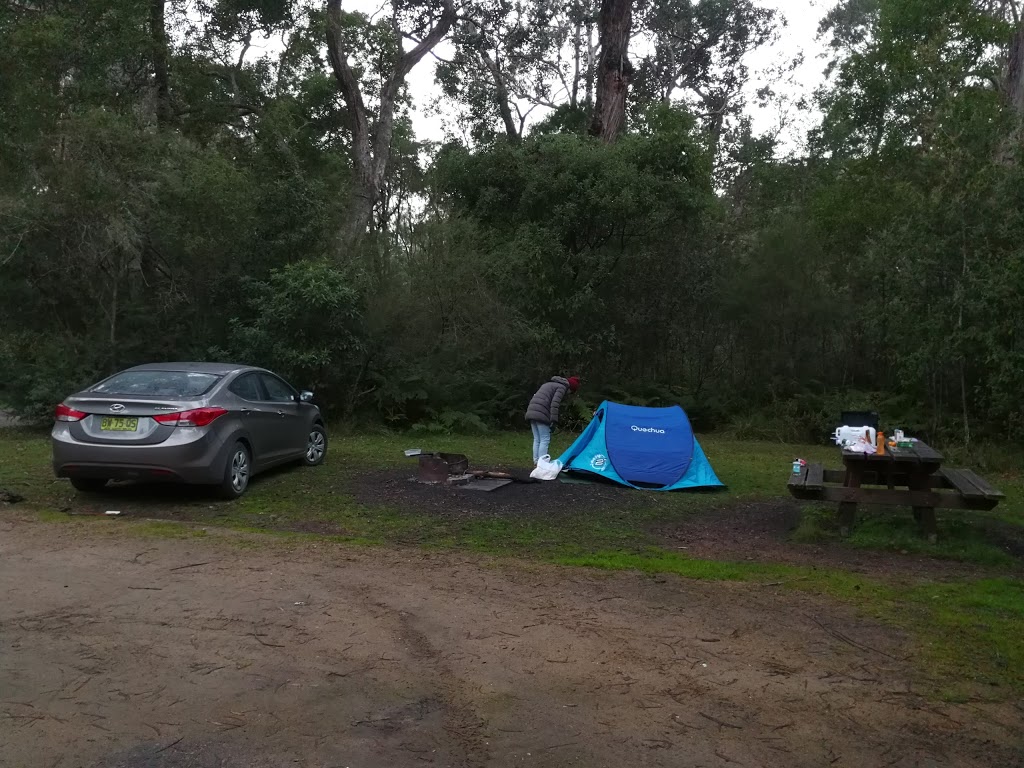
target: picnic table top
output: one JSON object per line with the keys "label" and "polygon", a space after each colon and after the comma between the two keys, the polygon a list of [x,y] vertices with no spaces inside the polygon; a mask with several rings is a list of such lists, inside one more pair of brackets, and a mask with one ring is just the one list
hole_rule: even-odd
{"label": "picnic table top", "polygon": [[922,463],[939,464],[945,460],[943,455],[923,442],[917,440],[910,447],[902,448],[891,448],[886,445],[885,454],[865,454],[847,450],[843,450],[843,457],[844,463],[862,461],[875,463],[880,462],[892,462],[908,464],[918,464]]}

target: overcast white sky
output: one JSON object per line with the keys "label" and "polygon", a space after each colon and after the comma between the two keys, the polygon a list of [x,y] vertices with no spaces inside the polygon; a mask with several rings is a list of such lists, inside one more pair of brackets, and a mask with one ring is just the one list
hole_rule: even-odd
{"label": "overcast white sky", "polygon": [[[772,67],[803,53],[804,63],[793,73],[791,83],[784,88],[785,98],[791,105],[802,96],[809,96],[822,81],[825,62],[822,57],[825,48],[816,41],[818,24],[835,0],[760,0],[760,4],[777,9],[788,21],[775,44],[755,52],[750,57],[748,63],[752,78],[749,88],[748,99],[756,133],[774,131],[780,122],[780,106],[774,105],[761,109],[755,108],[753,94],[764,82],[762,78]],[[427,109],[438,101],[440,94],[434,80],[435,59],[428,56],[409,75],[409,85],[414,97],[414,126],[419,140],[440,141],[445,138],[445,117]],[[798,149],[815,115],[799,112],[791,106],[785,112],[787,127],[780,135],[783,150]],[[379,0],[355,0],[346,4],[351,9],[373,14],[379,7]],[[439,55],[446,56],[447,52],[444,45],[437,50]]]}

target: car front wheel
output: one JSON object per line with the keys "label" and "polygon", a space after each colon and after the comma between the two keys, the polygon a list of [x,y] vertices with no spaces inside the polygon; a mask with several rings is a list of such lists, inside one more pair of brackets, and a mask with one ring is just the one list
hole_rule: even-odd
{"label": "car front wheel", "polygon": [[243,442],[237,442],[228,455],[224,476],[220,488],[222,497],[230,500],[235,499],[243,495],[247,489],[251,476],[251,458],[249,450]]}
{"label": "car front wheel", "polygon": [[306,466],[316,466],[322,463],[325,457],[327,449],[327,437],[326,432],[322,426],[318,425],[314,425],[310,430],[307,439],[307,443],[303,461]]}

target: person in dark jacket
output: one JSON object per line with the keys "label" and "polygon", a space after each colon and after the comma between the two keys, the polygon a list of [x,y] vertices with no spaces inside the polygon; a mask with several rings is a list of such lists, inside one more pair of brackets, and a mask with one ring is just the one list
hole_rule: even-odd
{"label": "person in dark jacket", "polygon": [[556,376],[539,388],[531,400],[526,413],[526,419],[530,422],[533,434],[533,461],[535,466],[541,457],[548,454],[552,426],[558,422],[560,407],[563,399],[568,392],[574,393],[579,389],[580,380],[574,376],[567,378]]}

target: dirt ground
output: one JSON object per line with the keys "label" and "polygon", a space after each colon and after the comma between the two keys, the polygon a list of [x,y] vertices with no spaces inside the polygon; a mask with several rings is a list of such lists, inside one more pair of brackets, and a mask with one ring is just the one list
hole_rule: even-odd
{"label": "dirt ground", "polygon": [[1023,766],[1021,705],[940,704],[918,696],[910,682],[906,639],[823,601],[770,586],[709,583],[516,564],[454,555],[287,543],[214,531],[202,539],[143,538],[115,531],[128,521],[97,520],[86,526],[46,525],[8,508],[0,512],[0,765],[15,768],[210,768],[450,766],[1000,766]]}
{"label": "dirt ground", "polygon": [[371,506],[383,505],[452,518],[506,518],[527,519],[533,517],[554,520],[578,514],[580,509],[599,510],[611,507],[624,512],[649,505],[650,495],[641,494],[610,483],[586,482],[529,482],[529,469],[502,469],[527,482],[516,482],[492,492],[473,491],[457,486],[427,484],[415,482],[414,471],[405,469],[364,472],[352,480],[356,500]]}

